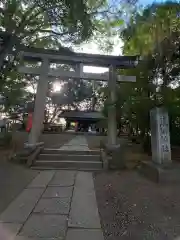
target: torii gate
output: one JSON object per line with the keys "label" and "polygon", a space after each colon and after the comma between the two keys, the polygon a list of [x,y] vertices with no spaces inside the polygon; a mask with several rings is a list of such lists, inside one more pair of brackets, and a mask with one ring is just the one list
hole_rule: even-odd
{"label": "torii gate", "polygon": [[[26,66],[19,66],[19,72],[26,74],[39,75],[39,79],[36,96],[35,103],[33,118],[33,122],[31,132],[29,136],[28,143],[29,146],[37,145],[38,143],[42,128],[44,117],[44,113],[46,96],[48,88],[48,78],[54,78],[61,77],[61,79],[77,78],[80,79],[89,80],[108,81],[108,86],[110,90],[110,102],[114,103],[116,100],[116,81],[128,81],[132,82],[136,81],[135,77],[131,76],[121,76],[116,74],[116,69],[133,68],[138,64],[138,56],[109,56],[105,55],[89,54],[69,52],[67,54],[63,52],[53,50],[49,50],[34,48],[26,48],[19,53],[23,61],[30,62],[30,63],[41,62],[41,66],[35,68]],[[116,113],[116,108],[113,104],[109,106],[108,113],[108,145],[112,146],[116,145],[117,132]],[[86,65],[108,67],[110,72],[101,73],[103,74],[85,73],[83,71],[83,66]],[[53,63],[68,64],[74,67],[74,71],[66,71],[62,68],[58,69],[50,69],[50,64]]]}

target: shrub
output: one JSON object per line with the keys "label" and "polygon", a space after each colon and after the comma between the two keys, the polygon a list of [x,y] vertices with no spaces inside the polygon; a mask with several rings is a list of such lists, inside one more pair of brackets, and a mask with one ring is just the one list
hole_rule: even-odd
{"label": "shrub", "polygon": [[142,145],[143,147],[144,152],[149,153],[147,154],[151,155],[151,137],[147,135],[147,136],[144,137]]}
{"label": "shrub", "polygon": [[12,133],[8,132],[4,132],[6,133],[0,133],[0,146],[3,147],[7,147],[11,145],[12,141]]}

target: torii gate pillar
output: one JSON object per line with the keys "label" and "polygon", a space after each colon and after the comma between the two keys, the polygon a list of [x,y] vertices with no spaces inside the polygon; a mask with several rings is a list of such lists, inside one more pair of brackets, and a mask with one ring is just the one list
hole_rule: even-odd
{"label": "torii gate pillar", "polygon": [[30,134],[29,133],[28,145],[36,145],[38,142],[43,128],[44,114],[45,106],[46,102],[46,98],[48,87],[48,76],[49,66],[49,62],[47,58],[44,58],[42,62],[41,70],[38,83],[36,96],[35,101],[34,111],[33,118],[32,128]]}
{"label": "torii gate pillar", "polygon": [[115,147],[117,144],[117,129],[116,112],[116,108],[115,104],[116,100],[116,67],[112,66],[110,66],[109,69],[109,78],[108,82],[109,94],[109,102],[110,104],[108,108],[108,146],[111,147]]}

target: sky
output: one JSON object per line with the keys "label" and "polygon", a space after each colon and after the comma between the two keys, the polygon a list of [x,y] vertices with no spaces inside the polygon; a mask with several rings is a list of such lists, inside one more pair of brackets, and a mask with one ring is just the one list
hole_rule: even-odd
{"label": "sky", "polygon": [[[95,42],[89,42],[91,43],[82,44],[80,48],[81,49],[74,49],[78,52],[81,52],[93,54],[106,54],[103,51],[98,48],[97,44],[93,43]],[[111,55],[122,55],[122,49],[123,43],[118,36],[114,38],[114,45],[113,49],[111,53]],[[98,73],[102,73],[108,70],[108,69],[97,67],[87,66],[89,67],[84,67],[84,71],[87,72]],[[139,5],[147,6],[145,5],[152,4],[154,2],[164,2],[164,0],[140,0],[138,1]],[[109,0],[112,1],[114,0]]]}
{"label": "sky", "polygon": [[[91,43],[82,44],[80,48],[81,49],[74,49],[78,52],[81,52],[91,54],[107,54],[103,52],[103,51],[99,49],[98,45],[93,42],[89,42]],[[118,38],[120,37],[116,37],[113,39],[114,43],[114,47],[111,53],[111,55],[120,55],[122,54],[122,50],[123,42]],[[106,68],[99,67],[85,66],[83,70],[85,71],[83,72],[98,73],[103,73],[108,71],[108,69]]]}
{"label": "sky", "polygon": [[158,0],[154,1],[150,0],[139,0],[139,3],[143,5],[147,5],[152,3],[155,2],[165,2],[165,0]]}
{"label": "sky", "polygon": [[[140,0],[139,3],[143,5],[151,4],[153,1],[149,0]],[[157,2],[157,1],[156,0],[156,2]]]}

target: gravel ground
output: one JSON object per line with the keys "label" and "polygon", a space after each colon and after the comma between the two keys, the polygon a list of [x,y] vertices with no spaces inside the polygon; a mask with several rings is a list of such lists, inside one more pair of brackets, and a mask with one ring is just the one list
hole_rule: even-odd
{"label": "gravel ground", "polygon": [[149,181],[138,174],[138,173],[131,171],[121,172],[98,173],[95,177],[95,187],[99,210],[101,218],[102,226],[104,232],[105,240],[125,240],[129,239],[136,240],[173,240],[180,235],[180,196],[179,185],[159,185]]}

